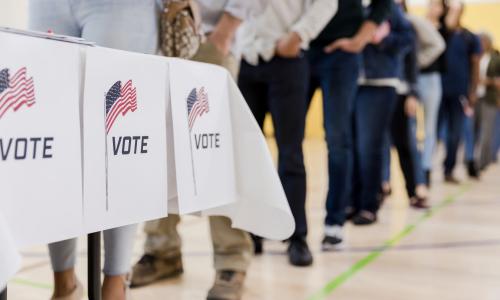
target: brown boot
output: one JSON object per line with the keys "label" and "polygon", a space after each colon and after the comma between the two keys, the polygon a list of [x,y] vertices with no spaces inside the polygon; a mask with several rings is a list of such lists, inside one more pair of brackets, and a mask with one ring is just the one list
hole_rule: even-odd
{"label": "brown boot", "polygon": [[131,280],[130,287],[134,288],[150,284],[160,280],[177,276],[183,273],[183,267],[181,255],[170,258],[159,258],[149,254],[146,254],[134,265]]}
{"label": "brown boot", "polygon": [[228,270],[223,270],[221,271],[217,271],[215,282],[213,286],[208,293],[207,300],[240,300],[242,296],[243,290],[243,286],[246,275],[245,272]]}

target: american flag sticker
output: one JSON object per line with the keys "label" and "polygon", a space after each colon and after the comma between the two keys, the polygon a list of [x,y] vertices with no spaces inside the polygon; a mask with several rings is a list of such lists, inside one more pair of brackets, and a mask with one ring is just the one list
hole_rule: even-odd
{"label": "american flag sticker", "polygon": [[32,107],[35,103],[35,90],[33,77],[28,77],[27,72],[27,68],[23,67],[15,72],[12,76],[7,68],[0,70],[0,120],[9,111],[17,112],[22,107]]}
{"label": "american flag sticker", "polygon": [[208,96],[204,87],[199,88],[201,89],[192,89],[187,99],[188,121],[189,130],[191,131],[198,117],[200,117],[209,112],[209,107]]}
{"label": "american flag sticker", "polygon": [[133,85],[131,80],[128,80],[123,87],[121,81],[117,81],[109,90],[106,94],[105,100],[106,108],[106,133],[109,133],[115,122],[120,115],[125,116],[129,112],[135,112],[137,109],[137,96],[136,89]]}
{"label": "american flag sticker", "polygon": [[187,108],[188,124],[190,135],[189,139],[190,143],[192,172],[194,187],[194,191],[195,197],[197,194],[197,185],[196,181],[195,168],[193,154],[193,150],[191,132],[194,126],[197,119],[205,114],[209,112],[209,105],[208,96],[206,91],[204,87],[198,89],[194,88],[192,89],[187,98]]}

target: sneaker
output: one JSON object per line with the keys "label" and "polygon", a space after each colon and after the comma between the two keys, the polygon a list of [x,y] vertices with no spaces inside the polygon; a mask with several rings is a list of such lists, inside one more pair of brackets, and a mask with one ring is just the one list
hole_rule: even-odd
{"label": "sneaker", "polygon": [[353,224],[362,226],[365,225],[370,225],[376,222],[377,220],[377,216],[375,213],[367,211],[362,211],[355,216],[354,216],[352,220]]}
{"label": "sneaker", "polygon": [[342,250],[344,245],[343,244],[344,237],[343,234],[343,227],[342,227],[338,225],[328,226],[328,224],[325,228],[325,234],[324,238],[322,242],[322,251]]}
{"label": "sneaker", "polygon": [[246,275],[245,272],[229,270],[220,270],[222,271],[217,271],[214,285],[213,286],[208,293],[207,300],[240,300],[242,296],[243,290],[243,286]]}
{"label": "sneaker", "polygon": [[134,265],[131,278],[130,287],[134,288],[147,285],[163,279],[175,277],[183,273],[183,267],[182,260],[180,255],[170,258],[158,258],[149,254],[144,254],[138,262]]}
{"label": "sneaker", "polygon": [[313,258],[308,246],[307,241],[303,238],[291,238],[289,244],[287,251],[288,255],[290,264],[297,266],[310,266],[313,262]]}
{"label": "sneaker", "polygon": [[51,300],[78,300],[83,299],[84,292],[83,291],[83,287],[80,281],[76,280],[76,285],[73,290],[70,294],[62,297],[52,297]]}
{"label": "sneaker", "polygon": [[460,184],[460,181],[457,179],[451,174],[445,174],[444,181],[449,184],[453,184],[456,185]]}

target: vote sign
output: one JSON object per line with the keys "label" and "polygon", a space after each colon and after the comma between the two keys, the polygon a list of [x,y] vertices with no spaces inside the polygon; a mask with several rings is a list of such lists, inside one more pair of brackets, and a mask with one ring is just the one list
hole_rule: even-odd
{"label": "vote sign", "polygon": [[223,68],[213,65],[197,63],[178,59],[169,59],[171,108],[172,113],[175,153],[175,162],[177,179],[178,207],[180,213],[191,213],[222,206],[232,203],[236,200],[236,189],[231,121],[227,83],[229,74]]}
{"label": "vote sign", "polygon": [[18,246],[24,246],[66,239],[80,234],[82,222],[82,180],[80,120],[79,107],[82,57],[80,45],[27,37],[0,31],[0,208]]}
{"label": "vote sign", "polygon": [[88,232],[106,229],[163,217],[167,215],[167,174],[166,139],[166,111],[168,72],[166,61],[159,57],[95,47],[88,49],[86,57],[86,70],[84,100],[84,198],[85,227]]}

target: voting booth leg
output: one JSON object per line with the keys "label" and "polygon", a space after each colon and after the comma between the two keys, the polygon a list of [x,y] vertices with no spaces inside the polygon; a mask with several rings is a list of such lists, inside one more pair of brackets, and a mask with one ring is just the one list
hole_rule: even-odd
{"label": "voting booth leg", "polygon": [[89,300],[101,300],[101,270],[101,257],[100,253],[101,245],[101,233],[99,232],[88,234],[88,292]]}
{"label": "voting booth leg", "polygon": [[0,292],[0,300],[7,300],[7,288],[4,289],[4,290]]}

